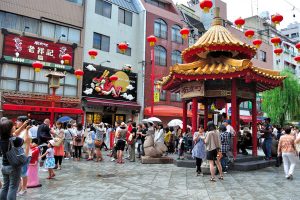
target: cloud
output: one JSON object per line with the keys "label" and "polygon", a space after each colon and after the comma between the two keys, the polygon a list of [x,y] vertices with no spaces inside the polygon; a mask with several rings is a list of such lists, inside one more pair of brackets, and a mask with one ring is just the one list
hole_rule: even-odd
{"label": "cloud", "polygon": [[130,93],[129,95],[126,93],[122,93],[124,94],[119,95],[126,99],[131,101],[132,100],[136,97],[133,97]]}
{"label": "cloud", "polygon": [[84,91],[82,92],[85,93],[87,95],[92,94],[93,90],[92,88],[88,88]]}
{"label": "cloud", "polygon": [[130,83],[126,88],[129,90],[133,90],[134,88]]}
{"label": "cloud", "polygon": [[96,71],[96,69],[93,65],[89,64],[89,65],[85,67],[90,71]]}

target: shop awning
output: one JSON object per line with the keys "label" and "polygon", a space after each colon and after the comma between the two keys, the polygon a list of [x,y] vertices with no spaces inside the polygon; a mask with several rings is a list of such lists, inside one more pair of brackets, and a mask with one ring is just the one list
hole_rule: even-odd
{"label": "shop awning", "polygon": [[36,106],[23,105],[7,104],[3,104],[2,107],[3,110],[23,111],[38,112],[52,112],[52,111],[56,113],[74,114],[82,114],[84,113],[82,109],[74,108],[69,108],[53,107],[55,108],[50,107]]}
{"label": "shop awning", "polygon": [[87,106],[109,106],[120,107],[132,109],[138,110],[142,107],[140,105],[135,102],[118,101],[114,100],[99,99],[95,98],[85,98],[86,102],[87,102]]}
{"label": "shop awning", "polygon": [[[170,116],[175,118],[177,117],[181,117],[183,116],[183,112],[182,108],[173,106],[159,105],[158,106],[154,106],[154,116]],[[144,115],[149,116],[151,115],[151,107],[146,107],[144,110]],[[192,117],[192,112],[188,111],[187,114],[188,117]]]}
{"label": "shop awning", "polygon": [[[243,122],[248,123],[252,122],[252,116],[248,116],[240,115],[240,118]],[[262,117],[257,117],[257,122],[261,122],[264,121],[260,118]]]}

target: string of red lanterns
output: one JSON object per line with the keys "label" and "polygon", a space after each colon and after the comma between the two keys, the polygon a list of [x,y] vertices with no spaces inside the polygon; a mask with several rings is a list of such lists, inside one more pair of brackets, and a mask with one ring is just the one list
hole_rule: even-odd
{"label": "string of red lanterns", "polygon": [[253,45],[257,48],[259,48],[262,43],[262,40],[260,39],[257,39],[253,40]]}
{"label": "string of red lanterns", "polygon": [[275,37],[271,38],[271,43],[275,44],[273,45],[277,47],[277,45],[278,47],[280,42],[281,44],[281,39],[278,37]]}
{"label": "string of red lanterns", "polygon": [[274,49],[274,53],[278,56],[282,54],[283,50],[284,49],[278,48],[276,49]]}
{"label": "string of red lanterns", "polygon": [[239,28],[240,28],[245,24],[245,20],[240,17],[234,21],[235,25]]}
{"label": "string of red lanterns", "polygon": [[208,13],[212,7],[213,5],[212,1],[210,0],[205,0],[201,1],[199,5],[200,5],[200,8],[205,12],[203,13]]}
{"label": "string of red lanterns", "polygon": [[251,39],[254,35],[255,34],[254,30],[250,29],[249,29],[245,31],[244,35],[249,39]]}
{"label": "string of red lanterns", "polygon": [[281,24],[279,23],[283,20],[283,16],[277,13],[276,14],[271,16],[271,21],[276,25],[274,26]]}

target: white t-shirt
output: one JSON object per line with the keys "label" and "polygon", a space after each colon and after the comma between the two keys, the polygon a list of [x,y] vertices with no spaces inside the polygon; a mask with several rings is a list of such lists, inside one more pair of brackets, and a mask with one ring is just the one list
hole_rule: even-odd
{"label": "white t-shirt", "polygon": [[232,135],[235,135],[235,131],[231,125],[229,123],[226,127],[226,132],[230,132]]}
{"label": "white t-shirt", "polygon": [[33,127],[29,129],[29,134],[31,138],[37,138],[37,134],[38,126],[33,126]]}
{"label": "white t-shirt", "polygon": [[[19,137],[23,139],[23,141],[26,133],[26,130],[25,129],[20,133]],[[28,156],[32,156],[32,151],[30,147],[29,146],[29,151]],[[25,140],[24,143],[22,147],[23,147],[23,148],[25,152],[26,147]],[[29,129],[28,131],[30,132],[28,134],[30,139],[32,139],[31,134]]]}

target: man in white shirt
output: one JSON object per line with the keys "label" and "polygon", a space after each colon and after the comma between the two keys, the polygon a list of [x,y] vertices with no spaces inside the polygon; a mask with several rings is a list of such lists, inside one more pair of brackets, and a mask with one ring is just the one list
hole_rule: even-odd
{"label": "man in white shirt", "polygon": [[35,120],[31,120],[32,124],[32,126],[29,130],[30,135],[32,139],[35,138],[37,138],[37,132],[38,128],[37,124]]}

